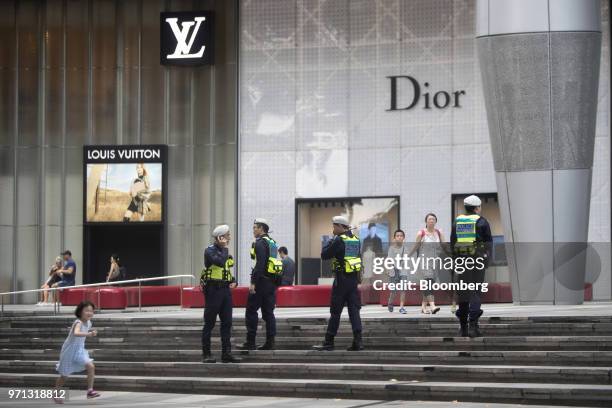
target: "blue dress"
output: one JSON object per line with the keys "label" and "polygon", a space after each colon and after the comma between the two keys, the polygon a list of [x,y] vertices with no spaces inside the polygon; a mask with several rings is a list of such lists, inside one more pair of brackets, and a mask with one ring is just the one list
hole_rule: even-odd
{"label": "blue dress", "polygon": [[[70,332],[62,347],[60,354],[60,360],[56,365],[56,369],[59,374],[63,376],[67,376],[71,374],[83,371],[86,369],[85,365],[93,361],[84,346],[86,337],[78,336],[73,335],[76,324],[81,321],[78,319],[73,322]],[[86,323],[82,323],[81,331],[89,331],[92,325],[90,320]]]}

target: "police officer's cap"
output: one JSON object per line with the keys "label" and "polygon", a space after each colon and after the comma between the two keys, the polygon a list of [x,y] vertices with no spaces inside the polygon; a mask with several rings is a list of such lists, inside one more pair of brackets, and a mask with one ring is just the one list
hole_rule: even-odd
{"label": "police officer's cap", "polygon": [[218,225],[213,231],[212,235],[216,238],[220,236],[222,236],[226,234],[230,231],[230,227],[227,225]]}
{"label": "police officer's cap", "polygon": [[464,199],[464,205],[475,207],[481,206],[481,201],[479,197],[475,195],[470,195]]}
{"label": "police officer's cap", "polygon": [[255,218],[254,223],[255,224],[261,224],[265,225],[269,227],[268,221],[266,219],[262,218]]}
{"label": "police officer's cap", "polygon": [[347,218],[343,216],[334,216],[332,219],[332,223],[337,224],[339,224],[345,226],[350,226],[350,224]]}

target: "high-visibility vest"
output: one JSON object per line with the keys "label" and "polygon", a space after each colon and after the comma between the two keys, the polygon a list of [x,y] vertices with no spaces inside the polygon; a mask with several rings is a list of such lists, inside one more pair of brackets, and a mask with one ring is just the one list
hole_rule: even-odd
{"label": "high-visibility vest", "polygon": [[455,220],[455,233],[456,235],[455,252],[460,255],[474,255],[476,252],[476,240],[477,236],[476,229],[476,224],[480,217],[478,214],[469,214],[467,215],[459,215]]}
{"label": "high-visibility vest", "polygon": [[[269,248],[269,255],[266,270],[267,273],[274,275],[281,275],[283,267],[282,260],[277,259],[278,251],[278,245],[274,240],[267,236],[264,236],[261,238],[267,241]],[[254,242],[251,247],[250,254],[252,260],[256,261],[255,246]]]}
{"label": "high-visibility vest", "polygon": [[230,282],[233,281],[233,276],[230,268],[234,267],[234,261],[232,258],[228,258],[225,263],[224,267],[219,266],[214,264],[203,270],[201,278],[205,281],[213,280]]}
{"label": "high-visibility vest", "polygon": [[342,240],[344,242],[345,250],[343,261],[343,265],[335,258],[332,262],[332,267],[334,270],[343,269],[345,273],[350,273],[361,272],[362,268],[362,261],[360,255],[360,241],[358,237],[343,234],[339,236]]}

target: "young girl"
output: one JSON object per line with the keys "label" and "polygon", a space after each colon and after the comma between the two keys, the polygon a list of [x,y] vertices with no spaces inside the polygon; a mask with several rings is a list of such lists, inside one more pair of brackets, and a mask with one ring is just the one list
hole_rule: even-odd
{"label": "young girl", "polygon": [[[86,395],[88,399],[101,396],[93,388],[95,369],[93,362],[84,346],[86,337],[92,337],[97,335],[97,330],[90,330],[92,325],[91,320],[93,316],[95,307],[93,303],[89,301],[83,301],[76,307],[75,314],[78,320],[75,320],[70,330],[69,334],[62,347],[60,355],[60,359],[56,366],[56,369],[60,375],[56,382],[56,389],[60,389],[63,385],[67,377],[71,374],[87,370],[87,375],[88,389]],[[63,404],[63,398],[54,398],[54,402]]]}

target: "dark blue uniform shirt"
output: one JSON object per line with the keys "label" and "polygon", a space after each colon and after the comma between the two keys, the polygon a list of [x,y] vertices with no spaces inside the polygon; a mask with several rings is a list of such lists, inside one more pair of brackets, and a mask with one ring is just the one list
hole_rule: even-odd
{"label": "dark blue uniform shirt", "polygon": [[[209,268],[210,266],[215,265],[221,267],[225,267],[226,262],[230,256],[227,247],[221,247],[215,243],[207,247],[204,252],[204,264],[205,268]],[[232,282],[236,280],[232,277]]]}
{"label": "dark blue uniform shirt", "polygon": [[[340,265],[344,265],[345,248],[345,244],[340,236],[334,236],[334,238],[327,242],[322,249],[321,255],[321,259],[326,260],[332,259],[336,259]],[[356,273],[344,274],[337,274],[337,271],[334,271],[338,277],[338,275],[350,276],[354,278],[358,278]],[[352,231],[348,231],[343,234],[349,237],[353,237]]]}
{"label": "dark blue uniform shirt", "polygon": [[265,234],[256,239],[254,246],[255,252],[255,265],[252,270],[251,275],[251,284],[256,284],[257,280],[264,275],[267,271],[268,259],[270,255],[270,250],[268,242],[262,237],[269,235]]}

